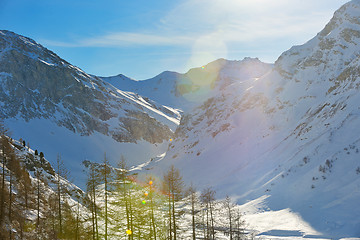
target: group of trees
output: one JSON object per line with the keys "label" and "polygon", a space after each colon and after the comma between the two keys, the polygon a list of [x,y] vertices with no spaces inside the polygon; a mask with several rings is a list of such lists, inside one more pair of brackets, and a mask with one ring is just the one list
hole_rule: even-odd
{"label": "group of trees", "polygon": [[219,201],[215,199],[216,192],[211,188],[204,188],[200,194],[198,194],[195,188],[191,185],[187,190],[186,197],[186,201],[190,208],[191,219],[192,239],[217,239],[217,233],[222,233],[229,236],[231,240],[248,239],[248,236],[246,235],[244,230],[245,226],[245,222],[242,218],[242,215],[240,211],[232,201],[228,195],[224,200]]}
{"label": "group of trees", "polygon": [[31,208],[31,203],[33,202],[34,196],[28,195],[32,188],[31,180],[28,173],[23,166],[21,166],[20,162],[14,152],[9,140],[6,136],[6,131],[0,122],[0,156],[1,160],[0,165],[1,172],[0,173],[1,182],[0,193],[0,239],[13,239],[16,231],[21,237],[24,235],[24,231],[26,227],[26,220],[24,212]]}
{"label": "group of trees", "polygon": [[[123,157],[116,168],[111,168],[105,155],[103,164],[86,164],[88,173],[87,192],[89,199],[86,206],[90,211],[88,221],[90,225],[92,239],[155,239],[167,239],[171,240],[184,239],[216,239],[218,234],[224,234],[229,236],[231,240],[240,239],[245,239],[244,228],[244,223],[239,212],[229,197],[222,201],[216,201],[215,196],[216,192],[211,188],[206,188],[199,194],[193,186],[186,187],[178,170],[172,165],[162,178],[146,177],[140,177],[130,172]],[[222,221],[218,221],[220,214]]]}
{"label": "group of trees", "polygon": [[59,156],[58,160],[57,169],[53,171],[45,162],[43,154],[35,155],[27,151],[23,141],[18,142],[6,136],[4,128],[0,125],[0,232],[0,239],[85,239],[88,234],[84,224],[76,215],[73,209],[76,202],[72,205],[64,198],[69,198],[69,192],[64,187],[64,179],[66,172]]}

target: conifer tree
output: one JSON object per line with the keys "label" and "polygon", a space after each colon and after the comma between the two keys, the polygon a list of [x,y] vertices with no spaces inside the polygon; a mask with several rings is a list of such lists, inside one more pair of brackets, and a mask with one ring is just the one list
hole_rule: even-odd
{"label": "conifer tree", "polygon": [[7,161],[6,150],[8,143],[6,138],[3,134],[1,137],[2,157],[2,174],[1,185],[0,204],[0,225],[1,227],[5,216],[4,212],[5,202],[5,194],[6,190],[5,188],[5,184],[6,170],[5,172]]}
{"label": "conifer tree", "polygon": [[111,170],[109,166],[109,162],[107,158],[105,153],[104,156],[103,164],[101,172],[102,178],[104,185],[104,194],[105,212],[104,216],[105,224],[105,232],[104,236],[105,240],[107,240],[108,236],[108,183],[111,177],[110,174],[111,174]]}
{"label": "conifer tree", "polygon": [[[9,170],[9,204],[8,217],[10,225],[9,234],[9,239],[11,240],[12,238],[12,205],[13,201],[12,197],[13,179],[13,174],[11,170]],[[14,160],[14,155],[11,155],[10,159],[10,163],[9,166]]]}
{"label": "conifer tree", "polygon": [[201,195],[201,199],[204,204],[205,204],[206,208],[206,224],[207,234],[207,238],[210,239],[210,238],[215,239],[214,219],[213,212],[213,206],[215,199],[215,194],[216,192],[211,188],[208,188],[204,189]]}
{"label": "conifer tree", "polygon": [[227,213],[227,217],[229,221],[229,230],[230,240],[233,240],[233,210],[235,205],[232,202],[230,197],[228,196],[227,195],[223,203],[223,204],[225,208]]}
{"label": "conifer tree", "polygon": [[42,173],[40,169],[38,167],[35,174],[37,182],[37,220],[36,224],[38,229],[40,225],[40,210],[41,194],[41,183],[40,185],[41,179],[41,175]]}
{"label": "conifer tree", "polygon": [[187,194],[189,197],[190,202],[191,206],[192,225],[192,236],[193,240],[197,239],[196,238],[196,220],[195,222],[196,209],[195,207],[197,200],[196,190],[194,186],[191,184],[187,191]]}
{"label": "conifer tree", "polygon": [[98,224],[98,208],[96,202],[96,187],[99,182],[99,177],[96,171],[95,166],[94,164],[90,164],[88,167],[88,179],[86,184],[88,196],[89,196],[89,206],[91,213],[91,218],[92,234],[93,240],[98,239],[99,239]]}
{"label": "conifer tree", "polygon": [[119,168],[117,172],[116,173],[116,181],[117,179],[119,185],[118,190],[121,194],[121,199],[125,206],[126,216],[126,226],[128,231],[129,229],[130,233],[129,235],[128,233],[128,238],[129,240],[133,239],[133,234],[134,230],[133,225],[133,216],[132,205],[130,187],[133,183],[128,179],[129,177],[129,170],[127,166],[125,158],[122,155],[121,158],[117,166]]}
{"label": "conifer tree", "polygon": [[168,196],[169,218],[169,235],[170,239],[172,239],[176,240],[177,238],[177,212],[175,206],[175,202],[181,200],[182,196],[183,185],[182,177],[180,174],[179,170],[177,169],[172,165],[166,174],[164,175],[165,191],[167,191]]}
{"label": "conifer tree", "polygon": [[236,232],[236,239],[238,240],[242,239],[243,235],[244,235],[243,228],[245,224],[245,222],[242,218],[242,216],[239,210],[237,210],[235,216],[234,221],[235,219],[235,225],[236,229],[235,234]]}
{"label": "conifer tree", "polygon": [[150,177],[148,180],[149,190],[148,195],[150,202],[150,239],[151,239],[153,235],[154,239],[155,240],[157,239],[156,230],[155,220],[154,209],[154,200],[153,202],[154,194],[154,180]]}
{"label": "conifer tree", "polygon": [[65,185],[64,187],[63,184],[63,179],[65,180],[67,179],[69,174],[65,166],[60,154],[57,155],[56,176],[56,192],[58,216],[59,236],[63,236],[63,205],[64,207],[63,201],[63,197],[66,191]]}

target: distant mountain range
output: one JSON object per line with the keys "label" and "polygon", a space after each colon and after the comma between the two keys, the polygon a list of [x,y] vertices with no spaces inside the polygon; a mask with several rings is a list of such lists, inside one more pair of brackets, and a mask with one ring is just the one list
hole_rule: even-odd
{"label": "distant mountain range", "polygon": [[[81,162],[86,159],[100,163],[105,152],[114,166],[123,154],[135,169],[149,173],[160,174],[172,164],[179,168],[187,183],[193,182],[199,189],[212,185],[220,197],[230,194],[240,203],[263,198],[264,209],[276,210],[291,209],[318,231],[334,236],[360,236],[360,135],[358,129],[360,125],[360,0],[353,0],[340,8],[322,31],[304,45],[293,47],[282,54],[274,64],[267,64],[253,58],[246,58],[241,61],[231,61],[220,59],[201,67],[192,69],[186,73],[164,72],[151,79],[137,81],[122,75],[111,77],[91,76],[30,39],[5,30],[0,31],[0,116],[13,133],[13,137],[26,139],[34,150],[38,148],[46,154],[49,161],[54,163],[57,153],[61,153],[65,162],[76,177],[82,171]],[[81,177],[76,180],[81,187],[85,179]],[[138,166],[144,162],[147,170]]]}

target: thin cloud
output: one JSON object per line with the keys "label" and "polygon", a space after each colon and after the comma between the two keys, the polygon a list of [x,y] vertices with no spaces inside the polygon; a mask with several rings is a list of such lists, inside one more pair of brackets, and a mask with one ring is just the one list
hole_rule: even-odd
{"label": "thin cloud", "polygon": [[249,1],[239,0],[187,0],[178,5],[161,19],[159,20],[156,28],[146,30],[146,32],[117,32],[89,38],[80,39],[71,43],[45,40],[43,42],[49,45],[64,47],[118,47],[141,46],[187,46],[191,48],[195,45],[199,45],[199,41],[203,44],[210,47],[214,43],[218,43],[225,44],[231,42],[246,43],[255,41],[259,39],[264,40],[275,41],[279,39],[299,37],[303,40],[307,39],[321,30],[330,19],[334,10],[347,1],[345,0],[295,0],[291,1],[285,0],[253,0]]}
{"label": "thin cloud", "polygon": [[192,43],[194,38],[193,36],[186,36],[178,35],[180,36],[155,34],[139,33],[119,32],[96,37],[81,39],[72,43],[63,42],[57,41],[45,40],[41,41],[46,44],[51,46],[68,47],[116,47],[139,46],[166,46],[187,45]]}
{"label": "thin cloud", "polygon": [[68,48],[77,47],[81,47],[80,45],[76,43],[72,43],[66,42],[56,41],[45,39],[40,39],[39,42],[48,46],[59,47],[64,47]]}
{"label": "thin cloud", "polygon": [[[237,41],[241,42],[248,41],[252,41],[257,38],[276,38],[293,37],[295,34],[300,35],[311,32],[312,36],[316,32],[320,31],[330,19],[334,10],[347,0],[319,0],[315,1],[311,0],[294,0],[290,1],[286,0],[253,0],[249,1],[239,0],[188,0],[174,9],[160,21],[168,29],[175,29],[186,33],[199,32],[208,35],[209,33],[222,32],[224,41]],[[337,3],[334,8],[327,7],[332,1]]]}

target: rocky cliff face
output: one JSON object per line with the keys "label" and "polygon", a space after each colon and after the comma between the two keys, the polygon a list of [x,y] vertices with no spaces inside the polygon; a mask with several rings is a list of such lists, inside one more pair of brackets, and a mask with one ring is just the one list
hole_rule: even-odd
{"label": "rocky cliff face", "polygon": [[[0,102],[1,106],[0,113],[0,118],[4,119],[15,118],[21,118],[27,121],[36,118],[48,119],[80,135],[90,135],[95,132],[110,136],[120,142],[134,142],[143,139],[151,143],[160,143],[170,138],[180,116],[176,111],[169,110],[151,100],[147,101],[135,94],[122,92],[99,78],[88,75],[80,69],[70,64],[53,53],[30,39],[8,31],[0,31]],[[168,110],[161,116],[158,112],[164,109]]]}

